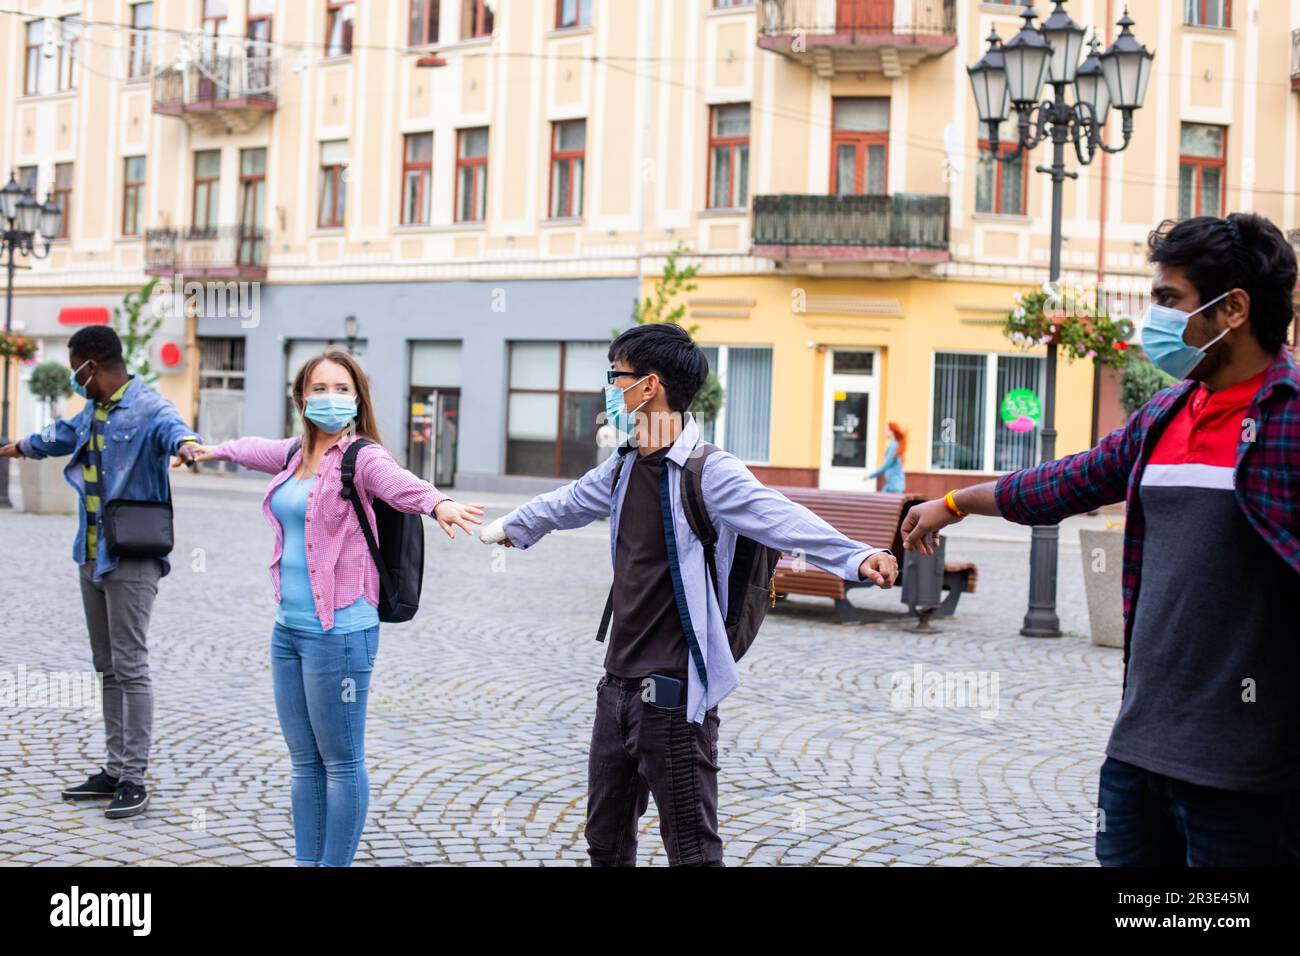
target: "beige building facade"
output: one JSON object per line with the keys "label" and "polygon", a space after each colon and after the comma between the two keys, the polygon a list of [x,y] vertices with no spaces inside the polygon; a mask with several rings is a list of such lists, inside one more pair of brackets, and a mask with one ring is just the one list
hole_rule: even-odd
{"label": "beige building facade", "polygon": [[[966,73],[994,28],[1005,41],[1021,26],[1020,4],[953,0],[294,0],[14,0],[22,14],[0,14],[6,73],[0,105],[0,161],[66,207],[67,234],[16,280],[15,328],[41,339],[44,359],[62,360],[67,334],[155,276],[170,286],[199,281],[203,296],[175,299],[156,347],[165,391],[210,439],[238,432],[279,435],[294,426],[286,385],[301,358],[329,342],[349,343],[374,375],[382,429],[393,452],[441,483],[486,487],[551,485],[592,465],[605,345],[680,243],[701,269],[686,315],[722,377],[727,399],[712,435],[773,482],[867,489],[894,420],[908,432],[908,483],[925,492],[1031,463],[1037,439],[1004,432],[996,408],[1009,388],[1043,389],[1043,353],[1016,350],[999,330],[1014,295],[1047,279],[1050,210],[1049,149],[1041,146],[1014,165],[986,161]],[[1157,56],[1128,150],[1081,167],[1065,187],[1063,264],[1066,281],[1130,294],[1146,289],[1145,236],[1161,219],[1252,209],[1294,232],[1300,225],[1300,0],[1132,0],[1133,31]],[[1078,451],[1118,420],[1112,379],[1064,362],[1059,369],[1058,452]],[[1065,8],[1109,43],[1124,5],[1106,0],[1071,0]],[[18,382],[19,428],[37,427],[40,411]],[[1111,118],[1105,138],[1118,145],[1120,120]]]}

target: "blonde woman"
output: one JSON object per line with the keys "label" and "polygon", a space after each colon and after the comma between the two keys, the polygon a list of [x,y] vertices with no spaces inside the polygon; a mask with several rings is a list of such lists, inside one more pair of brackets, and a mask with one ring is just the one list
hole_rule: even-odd
{"label": "blonde woman", "polygon": [[460,505],[397,464],[380,442],[367,378],[350,353],[331,349],[307,361],[295,377],[292,396],[304,422],[302,439],[241,438],[201,449],[196,459],[230,461],[274,476],[263,500],[263,511],[277,535],[270,571],[278,605],[271,646],[272,673],[277,712],[292,761],[291,804],[299,866],[350,866],[359,843],[368,806],[368,781],[364,751],[366,704],[379,641],[379,576],[351,502],[342,497],[341,461],[348,444],[361,437],[374,442],[357,452],[354,484],[368,521],[374,526],[373,502],[377,497],[400,512],[431,515],[450,538],[481,523],[482,505]]}

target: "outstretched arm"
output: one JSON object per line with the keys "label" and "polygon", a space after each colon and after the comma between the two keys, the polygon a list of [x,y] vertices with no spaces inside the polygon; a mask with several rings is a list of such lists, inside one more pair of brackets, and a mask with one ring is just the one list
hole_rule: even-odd
{"label": "outstretched arm", "polygon": [[174,468],[186,464],[191,464],[199,460],[199,450],[202,446],[199,437],[188,425],[171,402],[164,400],[163,405],[153,417],[151,429],[151,437],[159,452],[165,455],[175,455]]}
{"label": "outstretched arm", "polygon": [[938,531],[969,514],[999,516],[1021,524],[1054,524],[1071,515],[1083,513],[1124,500],[1130,475],[1138,457],[1145,428],[1140,409],[1121,427],[1108,434],[1095,448],[952,492],[951,505],[942,497],[913,506],[905,516],[902,528],[905,549],[931,555],[938,543]]}
{"label": "outstretched arm", "polygon": [[813,565],[847,580],[870,580],[883,587],[891,586],[897,573],[896,561],[888,550],[874,547],[849,539],[820,517],[758,481],[744,464],[731,455],[714,454],[706,462],[702,478],[705,505],[712,519],[736,533],[787,553],[802,555]]}
{"label": "outstretched arm", "polygon": [[220,443],[215,446],[200,446],[193,460],[200,461],[218,460],[233,462],[243,467],[269,474],[278,474],[284,469],[286,456],[297,438],[275,439],[256,437],[244,437]]}
{"label": "outstretched arm", "polygon": [[469,534],[475,533],[472,525],[480,524],[484,506],[459,504],[435,487],[399,465],[384,447],[372,444],[358,453],[356,467],[356,482],[358,490],[372,498],[379,498],[398,511],[413,514],[426,514],[433,517],[448,537],[454,538],[457,526]]}
{"label": "outstretched arm", "polygon": [[77,433],[76,426],[66,419],[60,418],[45,427],[40,433],[36,433],[0,449],[0,457],[22,457],[37,460],[49,457],[59,457],[71,454],[77,448]]}
{"label": "outstretched arm", "polygon": [[483,539],[487,544],[502,540],[506,545],[527,549],[551,531],[581,527],[597,519],[609,517],[611,502],[611,483],[620,455],[616,452],[595,468],[562,488],[539,496],[495,522],[484,532]]}

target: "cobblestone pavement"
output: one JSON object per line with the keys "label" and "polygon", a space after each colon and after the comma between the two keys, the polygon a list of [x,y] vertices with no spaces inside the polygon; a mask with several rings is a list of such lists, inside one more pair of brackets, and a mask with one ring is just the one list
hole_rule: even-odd
{"label": "cobblestone pavement", "polygon": [[[935,634],[916,634],[901,622],[841,626],[826,602],[800,601],[773,613],[741,668],[744,685],[720,708],[721,824],[728,864],[1089,864],[1097,772],[1119,698],[1120,654],[1089,643],[1078,547],[1063,547],[1060,570],[1061,640],[1033,640],[1017,635],[1027,595],[1028,551],[1025,541],[952,538],[948,558],[979,563],[979,588]],[[551,536],[530,552],[497,552],[467,538],[450,543],[430,525],[423,608],[413,623],[383,626],[367,733],[372,805],[357,864],[582,864],[586,755],[602,653],[592,639],[609,580],[606,525]],[[96,769],[104,756],[101,717],[74,709],[8,708],[0,725],[0,864],[290,864],[293,850],[289,813],[289,761],[275,717],[267,656],[274,604],[266,569],[273,538],[260,513],[260,483],[213,480],[201,488],[177,487],[175,570],[163,581],[150,633],[156,706],[150,811],[129,821],[106,821],[99,806],[61,803],[57,791]],[[72,518],[0,513],[0,671],[87,671],[90,660],[75,568],[69,558]],[[894,675],[977,671],[997,680],[996,697],[971,706],[897,706]],[[665,863],[653,802],[642,822],[641,863]],[[898,610],[898,592],[862,592],[866,605]]]}

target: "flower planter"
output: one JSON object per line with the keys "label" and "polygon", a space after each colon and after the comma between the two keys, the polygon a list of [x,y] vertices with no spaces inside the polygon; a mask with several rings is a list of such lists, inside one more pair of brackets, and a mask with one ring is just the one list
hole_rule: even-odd
{"label": "flower planter", "polygon": [[1080,530],[1079,535],[1092,644],[1108,647],[1122,647],[1124,638],[1123,600],[1122,592],[1123,530]]}
{"label": "flower planter", "polygon": [[30,513],[47,514],[74,514],[78,505],[77,494],[63,477],[63,470],[67,463],[65,458],[46,458],[41,460],[25,459],[18,461],[19,482],[22,496],[23,511]]}

